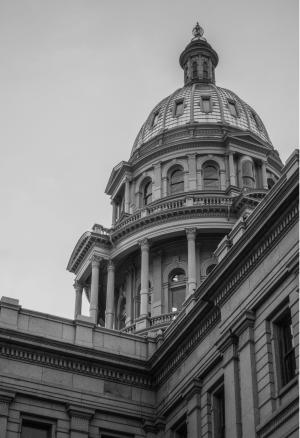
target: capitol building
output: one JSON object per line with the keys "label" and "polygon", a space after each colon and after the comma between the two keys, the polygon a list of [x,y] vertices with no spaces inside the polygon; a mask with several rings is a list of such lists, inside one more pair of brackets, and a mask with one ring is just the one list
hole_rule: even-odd
{"label": "capitol building", "polygon": [[[203,28],[197,22],[191,39],[178,59],[183,72],[183,85],[158,103],[146,118],[135,139],[130,156],[112,169],[105,191],[111,200],[111,227],[96,223],[77,240],[67,265],[68,271],[74,274],[74,320],[23,309],[17,299],[2,297],[0,303],[0,438],[7,438],[294,438],[298,436],[298,151],[283,164],[258,113],[234,92],[216,85],[218,55],[205,38]],[[89,302],[89,317],[82,314],[83,294]]]}

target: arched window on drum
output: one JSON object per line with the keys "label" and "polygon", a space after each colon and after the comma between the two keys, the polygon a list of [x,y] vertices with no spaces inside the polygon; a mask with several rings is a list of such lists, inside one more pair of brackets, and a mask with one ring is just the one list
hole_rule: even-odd
{"label": "arched window on drum", "polygon": [[185,299],[186,295],[186,277],[185,272],[182,268],[177,268],[172,271],[169,275],[169,312],[175,312],[180,310]]}
{"label": "arched window on drum", "polygon": [[204,190],[220,190],[220,173],[218,164],[213,161],[209,161],[203,164],[203,184]]}
{"label": "arched window on drum", "polygon": [[140,202],[140,207],[144,207],[148,205],[152,202],[152,182],[151,178],[147,177],[142,183],[141,185],[140,194],[141,199]]}
{"label": "arched window on drum", "polygon": [[254,163],[249,159],[248,159],[242,162],[242,181],[243,187],[248,188],[254,188],[255,186]]}
{"label": "arched window on drum", "polygon": [[178,167],[172,169],[169,173],[169,179],[168,177],[169,183],[169,193],[170,195],[179,193],[184,191],[184,172],[182,168],[178,166]]}

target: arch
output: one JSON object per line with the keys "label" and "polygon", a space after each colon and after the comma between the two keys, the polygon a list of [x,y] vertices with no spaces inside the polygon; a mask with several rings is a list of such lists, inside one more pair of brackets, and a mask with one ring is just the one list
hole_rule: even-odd
{"label": "arch", "polygon": [[168,194],[170,195],[184,192],[185,187],[184,180],[184,169],[179,165],[175,165],[174,167],[169,170],[168,177]]}
{"label": "arch", "polygon": [[179,311],[186,297],[186,274],[184,269],[177,267],[170,272],[168,278],[169,300],[169,312],[174,312]]}
{"label": "arch", "polygon": [[203,181],[203,189],[206,190],[220,190],[220,169],[216,161],[210,160],[204,162],[202,167]]}
{"label": "arch", "polygon": [[187,174],[188,170],[188,167],[187,160],[181,159],[173,159],[173,160],[165,164],[162,168],[162,178],[167,178],[168,175],[170,170],[177,165],[182,167],[185,173],[186,172]]}
{"label": "arch", "polygon": [[[200,271],[200,275],[202,282],[206,277],[217,264],[217,258],[214,256],[211,257],[203,261],[201,265]],[[211,267],[212,266],[214,267]],[[207,272],[208,271],[210,272]]]}

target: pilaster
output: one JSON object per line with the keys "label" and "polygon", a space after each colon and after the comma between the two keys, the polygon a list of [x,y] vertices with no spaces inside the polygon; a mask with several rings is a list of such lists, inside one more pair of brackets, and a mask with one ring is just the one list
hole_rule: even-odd
{"label": "pilaster", "polygon": [[197,181],[196,162],[196,154],[192,154],[188,155],[188,167],[189,171],[188,175],[188,179],[189,185],[188,183],[189,190],[196,190],[197,188]]}
{"label": "pilaster", "polygon": [[9,413],[9,407],[10,403],[14,400],[15,396],[15,393],[10,391],[5,391],[1,390],[0,393],[0,437],[6,438],[8,436],[7,431],[7,424]]}
{"label": "pilaster", "polygon": [[241,421],[240,396],[239,374],[238,363],[238,353],[237,348],[238,342],[238,338],[230,332],[224,335],[216,344],[218,349],[223,355],[224,384],[225,402],[225,435],[231,438],[241,438],[242,434]]}
{"label": "pilaster", "polygon": [[196,288],[196,248],[195,244],[196,238],[196,228],[187,228],[186,231],[187,238],[188,244],[188,296],[189,296],[194,293],[194,292]]}
{"label": "pilaster", "polygon": [[187,435],[190,437],[201,437],[201,394],[202,384],[200,380],[196,378],[194,378],[185,389],[183,396],[187,403]]}
{"label": "pilaster", "polygon": [[148,312],[147,307],[148,309],[148,303],[149,281],[149,253],[150,245],[148,239],[144,239],[139,242],[141,250],[141,309],[140,316],[143,317],[147,316]]}

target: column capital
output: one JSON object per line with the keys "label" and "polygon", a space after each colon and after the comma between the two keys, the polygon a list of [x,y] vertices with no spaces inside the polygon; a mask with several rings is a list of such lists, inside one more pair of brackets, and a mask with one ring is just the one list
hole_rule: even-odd
{"label": "column capital", "polygon": [[196,233],[197,229],[195,228],[187,228],[185,229],[188,241],[190,239],[194,240],[196,236]]}
{"label": "column capital", "polygon": [[81,283],[77,280],[75,280],[73,286],[76,292],[82,293],[83,288],[83,284]]}
{"label": "column capital", "polygon": [[111,260],[113,259],[108,259],[107,264],[107,270],[109,270],[114,271],[115,269],[115,265],[113,261]]}
{"label": "column capital", "polygon": [[142,252],[144,250],[149,250],[150,246],[150,243],[148,239],[147,238],[143,238],[145,239],[138,240],[138,243],[141,248]]}
{"label": "column capital", "polygon": [[101,257],[95,254],[91,257],[91,261],[92,267],[99,267],[100,263],[102,259]]}

